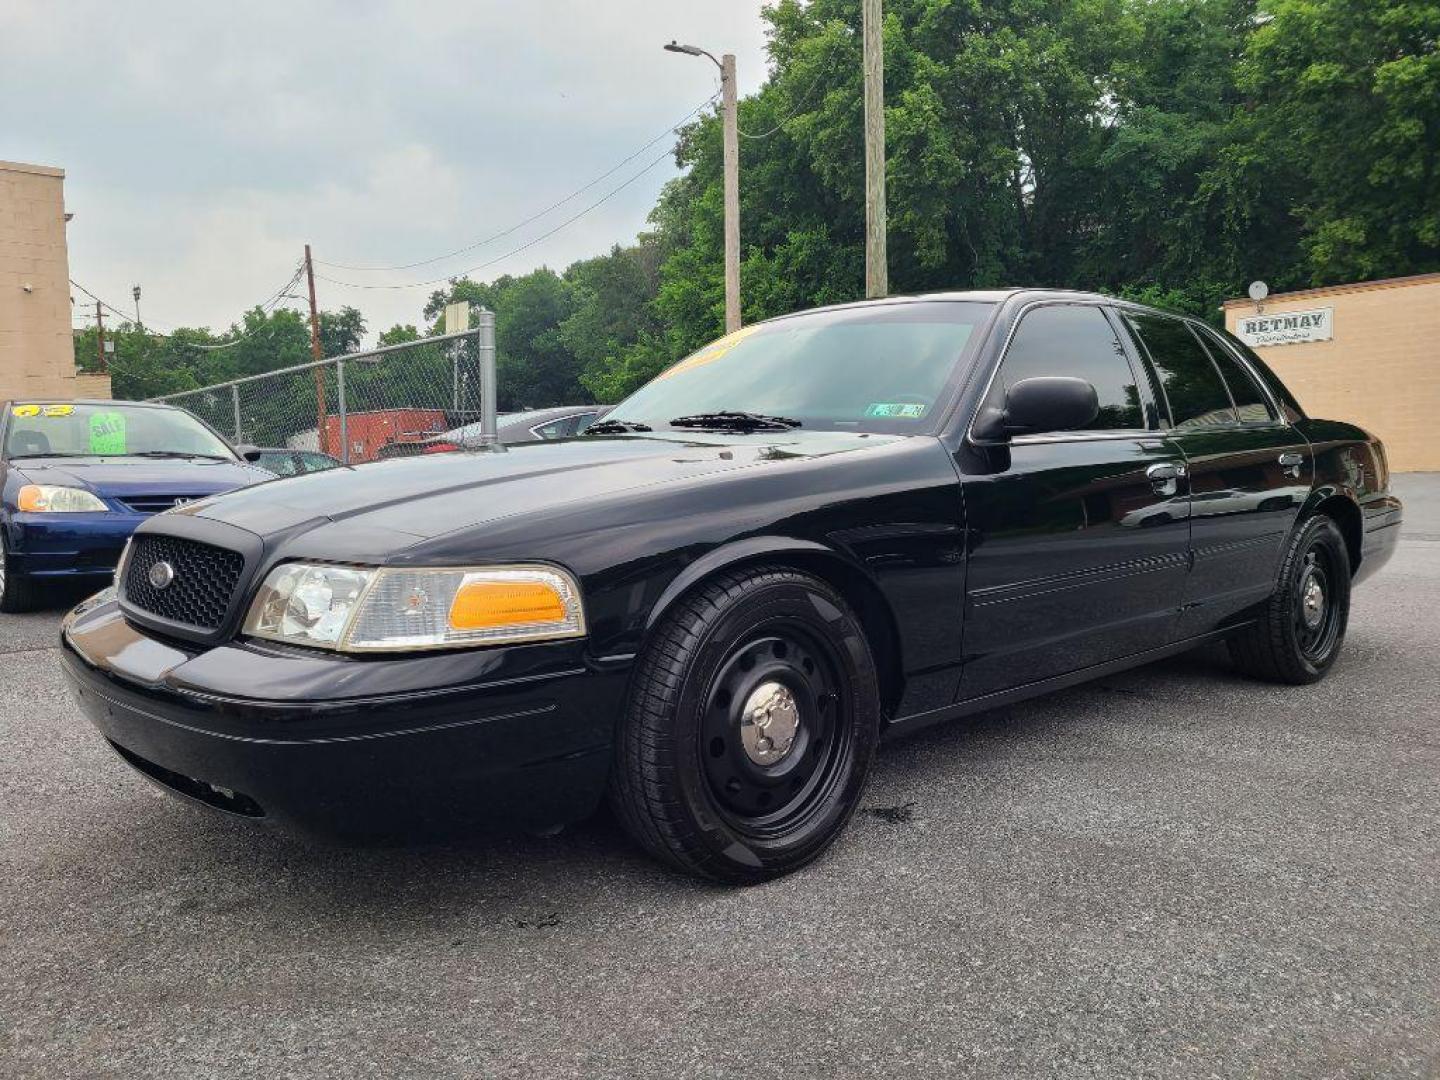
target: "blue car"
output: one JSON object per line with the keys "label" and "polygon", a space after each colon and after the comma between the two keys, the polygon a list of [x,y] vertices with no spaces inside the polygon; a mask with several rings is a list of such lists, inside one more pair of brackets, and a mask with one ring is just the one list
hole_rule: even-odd
{"label": "blue car", "polygon": [[53,587],[64,582],[108,584],[129,534],[149,516],[183,504],[274,478],[272,474],[246,462],[259,450],[231,447],[221,436],[189,413],[170,406],[110,401],[40,401],[0,403],[0,612],[28,610],[64,593]]}

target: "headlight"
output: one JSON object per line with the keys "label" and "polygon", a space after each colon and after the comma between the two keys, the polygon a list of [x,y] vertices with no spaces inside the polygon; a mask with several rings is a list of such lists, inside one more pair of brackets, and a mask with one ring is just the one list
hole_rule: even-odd
{"label": "headlight", "polygon": [[85,489],[61,486],[31,484],[22,486],[18,493],[17,504],[19,511],[35,513],[69,513],[106,512],[110,509],[95,495]]}
{"label": "headlight", "polygon": [[267,577],[250,608],[243,631],[251,636],[347,652],[423,650],[581,637],[585,630],[578,585],[566,572],[544,566],[438,569],[367,569],[292,562],[275,568]]}

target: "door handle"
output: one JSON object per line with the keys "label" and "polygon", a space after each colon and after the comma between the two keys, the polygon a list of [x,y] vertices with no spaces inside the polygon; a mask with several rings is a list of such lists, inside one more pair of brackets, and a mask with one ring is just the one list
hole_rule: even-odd
{"label": "door handle", "polygon": [[1298,478],[1304,461],[1303,455],[1295,452],[1286,452],[1279,455],[1278,461],[1282,468],[1282,472],[1293,478]]}
{"label": "door handle", "polygon": [[1185,464],[1172,462],[1162,462],[1149,466],[1145,472],[1156,493],[1167,496],[1174,496],[1177,492],[1179,478],[1185,476],[1187,471]]}

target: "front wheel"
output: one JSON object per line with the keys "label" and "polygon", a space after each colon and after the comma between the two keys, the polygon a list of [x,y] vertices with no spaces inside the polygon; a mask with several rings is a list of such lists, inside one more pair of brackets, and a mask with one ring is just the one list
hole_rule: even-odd
{"label": "front wheel", "polygon": [[1262,617],[1228,642],[1232,658],[1239,670],[1258,678],[1299,685],[1313,683],[1323,678],[1338,657],[1347,626],[1350,600],[1351,571],[1347,547],[1336,523],[1327,516],[1318,515],[1303,522],[1292,537],[1283,562],[1277,588],[1267,602]]}
{"label": "front wheel", "polygon": [[762,568],[725,575],[680,601],[654,634],[636,664],[627,710],[619,731],[610,802],[632,836],[658,858],[689,873],[727,883],[753,883],[785,874],[815,859],[843,829],[861,797],[878,734],[880,706],[876,668],[860,622],[837,593],[818,579],[786,568]]}
{"label": "front wheel", "polygon": [[19,574],[7,560],[3,537],[0,537],[0,612],[15,613],[33,610],[37,606],[39,598],[38,591],[31,580]]}

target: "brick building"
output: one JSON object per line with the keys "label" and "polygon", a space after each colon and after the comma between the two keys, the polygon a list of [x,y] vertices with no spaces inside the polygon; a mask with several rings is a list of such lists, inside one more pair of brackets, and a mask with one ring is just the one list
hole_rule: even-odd
{"label": "brick building", "polygon": [[63,169],[0,161],[0,399],[27,397],[109,397],[109,378],[100,376],[78,376],[75,368],[63,188]]}
{"label": "brick building", "polygon": [[1394,471],[1440,471],[1440,273],[1275,294],[1258,305],[1251,299],[1228,300],[1224,306],[1226,327],[1253,347],[1287,384],[1310,415],[1353,421],[1382,438]]}

